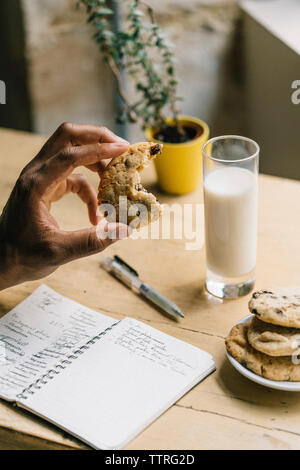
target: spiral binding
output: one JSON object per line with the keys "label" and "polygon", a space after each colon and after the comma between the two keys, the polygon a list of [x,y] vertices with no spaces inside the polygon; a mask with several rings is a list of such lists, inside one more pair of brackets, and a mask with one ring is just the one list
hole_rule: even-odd
{"label": "spiral binding", "polygon": [[87,343],[75,350],[68,356],[57,364],[51,369],[50,369],[44,374],[34,382],[27,387],[23,389],[23,391],[17,395],[17,397],[25,400],[30,396],[34,395],[37,390],[41,389],[43,385],[47,384],[49,380],[52,380],[55,376],[59,374],[70,364],[82,354],[88,349],[97,341],[115,326],[119,322],[116,322],[111,326],[105,329],[105,330],[89,340]]}

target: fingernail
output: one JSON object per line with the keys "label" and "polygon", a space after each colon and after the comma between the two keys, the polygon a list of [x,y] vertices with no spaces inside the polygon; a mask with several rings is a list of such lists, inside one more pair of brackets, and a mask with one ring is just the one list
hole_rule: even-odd
{"label": "fingernail", "polygon": [[109,239],[113,242],[114,241],[125,239],[129,237],[132,231],[132,229],[128,226],[124,224],[119,224],[109,223],[104,219],[102,219],[98,224],[96,228],[96,235],[99,239],[104,240],[108,238]]}
{"label": "fingernail", "polygon": [[101,218],[96,227],[96,235],[99,240],[105,240],[108,236],[108,231],[106,230],[107,226],[107,221],[103,218],[102,220]]}
{"label": "fingernail", "polygon": [[129,231],[129,227],[125,225],[119,225],[118,228],[117,233],[116,235],[118,240],[126,239],[130,235]]}
{"label": "fingernail", "polygon": [[116,142],[112,144],[119,147],[124,147],[129,145],[129,143],[125,141],[119,141],[121,142]]}
{"label": "fingernail", "polygon": [[129,145],[129,142],[126,140],[120,137],[119,136],[119,141]]}

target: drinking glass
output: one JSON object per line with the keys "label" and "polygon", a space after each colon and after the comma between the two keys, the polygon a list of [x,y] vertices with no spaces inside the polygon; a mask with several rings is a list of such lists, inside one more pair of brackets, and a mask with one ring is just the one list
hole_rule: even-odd
{"label": "drinking glass", "polygon": [[254,288],[256,263],[257,241],[258,207],[258,177],[260,148],[256,142],[248,138],[239,136],[230,135],[210,139],[203,147],[203,170],[205,221],[205,238],[207,267],[206,286],[208,292],[220,298],[236,298],[247,294]]}

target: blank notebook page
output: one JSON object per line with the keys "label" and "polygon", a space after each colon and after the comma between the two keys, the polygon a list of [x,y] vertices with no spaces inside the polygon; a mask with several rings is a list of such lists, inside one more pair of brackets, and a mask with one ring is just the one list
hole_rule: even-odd
{"label": "blank notebook page", "polygon": [[68,366],[33,395],[19,402],[24,406],[83,440],[94,448],[103,449],[116,449],[124,447],[130,440],[177,400],[193,386],[216,368],[211,355],[195,347],[160,332],[140,322],[126,318],[115,326]]}

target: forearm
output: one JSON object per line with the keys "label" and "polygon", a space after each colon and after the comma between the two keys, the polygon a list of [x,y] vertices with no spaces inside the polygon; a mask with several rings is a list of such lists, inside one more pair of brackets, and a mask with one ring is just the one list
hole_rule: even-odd
{"label": "forearm", "polygon": [[[64,123],[57,130],[37,155],[22,171],[0,216],[0,290],[25,282],[40,279],[52,273],[61,265],[78,258],[99,252],[118,239],[123,238],[129,234],[121,235],[121,225],[108,223],[99,229],[95,227],[99,220],[97,213],[97,196],[93,187],[84,176],[73,172],[78,166],[84,166],[98,173],[103,170],[107,159],[117,157],[128,149],[128,143],[104,127]],[[85,229],[69,232],[62,231],[49,211],[52,202],[59,200],[70,191],[77,194],[87,205],[92,226]],[[108,232],[115,233],[117,227],[117,238],[107,237]]]}
{"label": "forearm", "polygon": [[1,243],[0,252],[0,290],[4,290],[12,285],[9,279],[8,270],[9,272],[8,264],[8,260],[7,260],[5,247]]}
{"label": "forearm", "polygon": [[7,238],[5,228],[5,224],[2,216],[0,219],[0,291],[20,283],[19,274],[18,264],[16,261],[16,251],[12,245]]}
{"label": "forearm", "polygon": [[13,272],[15,269],[12,254],[12,249],[8,245],[5,240],[1,239],[0,244],[0,290],[3,290],[14,285],[18,283],[16,277],[16,272],[14,276]]}
{"label": "forearm", "polygon": [[12,281],[6,278],[1,274],[0,277],[0,291],[4,290],[10,287],[11,287],[17,283],[10,282]]}

